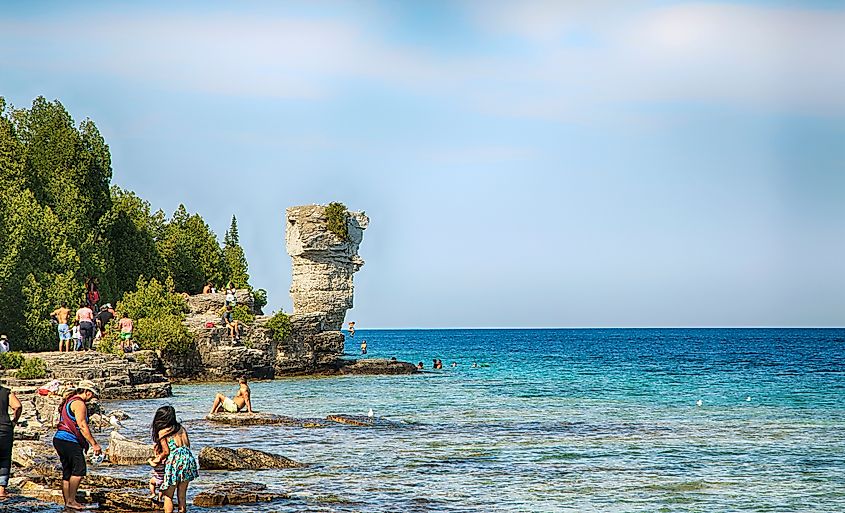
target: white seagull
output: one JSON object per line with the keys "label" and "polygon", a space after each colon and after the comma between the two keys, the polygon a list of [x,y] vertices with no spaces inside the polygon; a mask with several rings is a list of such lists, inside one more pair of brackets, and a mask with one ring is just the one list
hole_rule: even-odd
{"label": "white seagull", "polygon": [[110,425],[116,430],[117,430],[123,427],[122,425],[115,415],[112,415],[109,420]]}

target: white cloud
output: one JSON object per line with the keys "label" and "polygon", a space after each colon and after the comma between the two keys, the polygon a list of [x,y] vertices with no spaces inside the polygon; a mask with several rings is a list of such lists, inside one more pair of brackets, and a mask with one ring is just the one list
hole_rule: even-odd
{"label": "white cloud", "polygon": [[[167,18],[92,16],[60,21],[0,22],[0,39],[6,68],[30,71],[36,66],[63,72],[116,75],[157,88],[276,98],[315,99],[340,94],[351,81],[368,81],[414,94],[446,98],[494,114],[576,121],[612,119],[622,107],[643,102],[693,101],[775,111],[836,115],[845,114],[845,65],[839,55],[845,47],[845,10],[782,9],[714,4],[685,4],[653,9],[638,8],[630,2],[570,2],[526,1],[469,3],[477,41],[495,40],[497,45],[512,43],[519,49],[512,52],[445,52],[432,47],[401,45],[387,41],[382,20],[323,18],[261,18],[245,15],[172,16]],[[565,36],[571,30],[590,35],[596,44],[576,45]]]}

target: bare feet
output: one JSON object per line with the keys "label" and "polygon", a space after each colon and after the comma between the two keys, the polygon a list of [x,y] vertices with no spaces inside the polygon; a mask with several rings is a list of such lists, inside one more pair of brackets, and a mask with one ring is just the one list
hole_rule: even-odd
{"label": "bare feet", "polygon": [[80,510],[89,509],[89,507],[80,503],[76,502],[72,502],[74,503],[67,503],[64,507],[76,510]]}

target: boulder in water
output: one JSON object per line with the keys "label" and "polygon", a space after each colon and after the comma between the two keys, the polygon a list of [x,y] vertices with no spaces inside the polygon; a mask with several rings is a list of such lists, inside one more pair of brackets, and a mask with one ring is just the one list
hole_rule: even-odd
{"label": "boulder in water", "polygon": [[154,454],[151,443],[144,443],[127,438],[116,431],[112,431],[109,437],[109,445],[106,451],[110,462],[115,465],[138,465],[147,463],[148,459],[154,456]]}
{"label": "boulder in water", "polygon": [[207,446],[202,449],[199,455],[199,467],[204,470],[255,470],[289,468],[301,467],[302,464],[282,456],[246,448],[233,449],[222,447],[211,447]]}

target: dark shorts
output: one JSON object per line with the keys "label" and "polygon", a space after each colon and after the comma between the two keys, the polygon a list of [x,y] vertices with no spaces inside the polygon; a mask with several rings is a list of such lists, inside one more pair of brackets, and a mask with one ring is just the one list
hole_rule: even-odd
{"label": "dark shorts", "polygon": [[85,454],[80,444],[64,440],[53,438],[53,444],[59,456],[62,469],[62,477],[64,481],[68,481],[71,476],[87,476],[87,468]]}
{"label": "dark shorts", "polygon": [[81,336],[86,339],[94,337],[94,324],[89,321],[81,321],[79,324]]}

